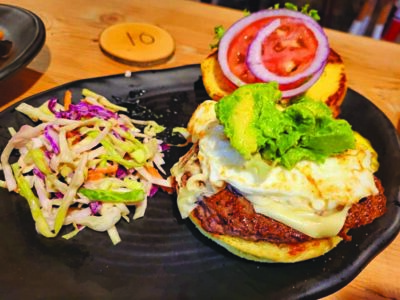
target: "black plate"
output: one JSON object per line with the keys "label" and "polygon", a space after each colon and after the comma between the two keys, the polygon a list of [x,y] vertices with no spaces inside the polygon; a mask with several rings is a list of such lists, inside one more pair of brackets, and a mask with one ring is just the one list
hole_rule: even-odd
{"label": "black plate", "polygon": [[45,28],[43,22],[38,16],[27,10],[19,7],[4,4],[0,4],[0,28],[5,34],[4,40],[5,39],[12,41],[13,45],[10,55],[5,58],[0,58],[0,80],[7,77],[26,65],[38,54],[45,42]]}
{"label": "black plate", "polygon": [[[400,150],[397,134],[389,120],[370,102],[350,89],[343,105],[343,117],[349,121],[357,131],[368,137],[379,154],[381,166],[378,174],[386,190],[388,212],[374,223],[352,232],[353,240],[347,243],[342,243],[327,255],[309,261],[293,264],[261,264],[240,259],[199,235],[190,222],[181,220],[175,205],[175,196],[161,193],[152,198],[144,218],[130,223],[122,222],[118,224],[123,242],[113,247],[107,234],[86,230],[73,239],[66,241],[61,238],[47,239],[38,235],[35,231],[27,203],[19,196],[0,189],[0,294],[14,299],[37,298],[97,299],[102,298],[161,299],[270,299],[317,298],[333,293],[347,284],[381,251],[394,239],[400,228],[399,186]],[[72,89],[76,102],[82,88],[89,88],[120,104],[127,105],[136,117],[154,117],[169,128],[185,125],[196,106],[208,97],[202,84],[198,64],[173,69],[134,73],[130,79],[121,75],[78,81],[67,84],[26,99],[31,105],[37,105],[54,96],[62,98],[65,89]],[[7,126],[19,127],[30,122],[27,118],[14,110],[14,106],[1,113],[0,144],[3,148],[8,139]],[[171,166],[186,149],[172,148],[167,155],[167,166]]]}

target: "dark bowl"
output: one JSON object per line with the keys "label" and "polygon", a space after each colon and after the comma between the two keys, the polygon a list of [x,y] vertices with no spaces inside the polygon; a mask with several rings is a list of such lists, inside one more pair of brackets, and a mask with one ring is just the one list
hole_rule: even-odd
{"label": "dark bowl", "polygon": [[8,40],[12,42],[12,48],[10,53],[4,58],[0,58],[0,80],[9,76],[25,66],[39,53],[45,42],[46,33],[44,24],[38,16],[28,10],[18,7],[4,4],[0,4],[0,30],[4,32],[4,40]]}

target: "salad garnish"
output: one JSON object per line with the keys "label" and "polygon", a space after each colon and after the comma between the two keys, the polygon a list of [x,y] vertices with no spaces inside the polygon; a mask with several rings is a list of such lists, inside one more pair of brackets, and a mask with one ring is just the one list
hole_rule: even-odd
{"label": "salad garnish", "polygon": [[[284,8],[295,11],[299,11],[302,13],[311,17],[316,21],[320,21],[320,17],[317,10],[315,9],[310,9],[310,5],[308,4],[303,5],[299,10],[299,7],[293,3],[287,2],[285,3],[284,4]],[[278,9],[280,8],[280,4],[278,3],[273,6],[273,9]]]}
{"label": "salad garnish", "polygon": [[[26,103],[22,103],[15,109],[38,123],[34,126],[24,125],[17,131],[13,128],[9,129],[11,136],[1,155],[1,164],[5,180],[0,182],[1,186],[24,197],[28,203],[38,233],[46,237],[57,237],[65,225],[72,225],[73,230],[61,235],[68,240],[85,228],[100,231],[107,231],[114,245],[122,241],[115,226],[122,218],[129,222],[130,206],[136,207],[132,219],[143,217],[147,204],[147,199],[155,194],[160,187],[168,191],[171,189],[171,184],[162,167],[164,163],[164,144],[156,135],[166,129],[154,121],[135,120],[122,113],[128,109],[112,103],[106,98],[87,89],[82,89],[83,98],[77,103],[73,103],[71,91],[66,91],[63,106],[54,98],[50,99],[37,108]],[[19,151],[18,160],[11,159],[15,150]]]}

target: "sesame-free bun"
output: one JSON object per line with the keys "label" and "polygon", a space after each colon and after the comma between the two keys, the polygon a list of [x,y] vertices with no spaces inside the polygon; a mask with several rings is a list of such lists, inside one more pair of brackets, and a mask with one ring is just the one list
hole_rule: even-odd
{"label": "sesame-free bun", "polygon": [[209,233],[201,227],[201,223],[192,212],[189,217],[190,219],[201,233],[221,246],[225,248],[230,252],[242,258],[253,261],[271,263],[291,263],[298,262],[318,257],[323,255],[338,245],[342,239],[338,236],[330,238],[316,239],[310,241],[294,244],[276,244],[264,241],[251,241],[243,239],[239,237]]}
{"label": "sesame-free bun", "polygon": [[208,94],[212,100],[218,100],[229,94],[233,92],[237,87],[227,79],[223,73],[218,61],[218,52],[214,51],[207,56],[201,63],[201,69],[203,84]]}

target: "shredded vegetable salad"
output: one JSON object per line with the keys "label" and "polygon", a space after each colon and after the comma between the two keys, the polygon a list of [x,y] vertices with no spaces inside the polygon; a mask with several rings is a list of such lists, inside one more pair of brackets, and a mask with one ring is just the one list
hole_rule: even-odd
{"label": "shredded vegetable salad", "polygon": [[[64,225],[73,225],[71,230],[62,236],[68,240],[86,227],[98,231],[107,231],[114,245],[121,241],[116,225],[122,218],[129,222],[130,206],[135,206],[134,219],[142,217],[145,212],[148,198],[154,195],[160,187],[167,190],[171,189],[171,184],[162,167],[165,147],[162,141],[155,136],[165,129],[154,121],[135,120],[122,113],[128,109],[113,104],[106,98],[84,88],[82,92],[83,98],[79,103],[73,105],[71,92],[66,91],[63,106],[54,98],[47,101],[37,108],[25,103],[20,104],[15,110],[25,114],[39,124],[35,126],[24,125],[17,131],[10,127],[11,138],[1,154],[1,164],[5,180],[0,182],[3,187],[24,197],[28,202],[38,233],[46,237],[56,237]],[[15,149],[19,151],[19,159],[14,163],[10,163],[11,152]]]}

